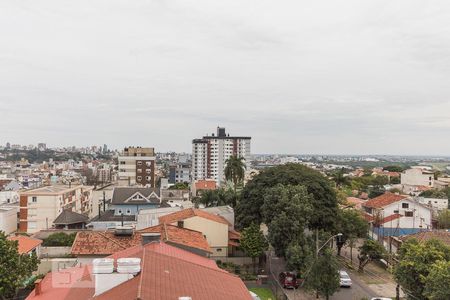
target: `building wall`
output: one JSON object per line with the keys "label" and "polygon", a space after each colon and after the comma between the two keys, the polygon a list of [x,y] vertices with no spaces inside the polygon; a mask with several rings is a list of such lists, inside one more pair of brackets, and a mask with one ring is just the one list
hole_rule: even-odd
{"label": "building wall", "polygon": [[65,190],[64,192],[55,194],[43,194],[36,192],[36,194],[30,191],[20,196],[20,209],[19,218],[20,223],[19,230],[23,232],[34,233],[44,229],[48,229],[53,227],[53,222],[63,209],[70,209],[75,212],[87,215],[93,218],[92,195],[92,187],[81,187],[79,186],[74,188]]}
{"label": "building wall", "polygon": [[422,169],[415,168],[414,169],[410,169],[406,170],[402,173],[401,174],[401,184],[406,185],[426,186],[433,187],[434,185],[434,176],[433,174],[423,173]]}
{"label": "building wall", "polygon": [[[184,228],[185,228],[202,232],[205,236],[213,252],[211,256],[228,256],[228,225],[222,223],[216,222],[200,217],[195,216],[184,220]],[[177,225],[177,223],[173,223],[173,225]]]}
{"label": "building wall", "polygon": [[203,139],[193,140],[193,147],[192,172],[192,180],[198,180],[208,178],[214,179],[220,186],[224,181],[224,170],[226,165],[226,161],[230,156],[235,155],[239,157],[243,157],[247,162],[250,160],[250,145],[251,141],[250,138],[228,137],[204,137]]}
{"label": "building wall", "polygon": [[152,209],[156,208],[160,205],[158,204],[132,204],[128,205],[111,205],[111,209],[114,209],[115,213],[115,215],[121,215],[122,213],[125,215],[137,215],[141,209]]}
{"label": "building wall", "polygon": [[[400,218],[384,224],[384,228],[402,228],[404,233],[409,228],[411,232],[415,230],[419,231],[421,230],[432,229],[431,216],[431,209],[428,208],[410,199],[405,199],[395,203],[388,206],[384,207],[384,211],[380,211],[384,217],[398,213],[403,216]],[[407,212],[412,213],[412,216],[407,216]],[[403,205],[408,206],[404,208]]]}
{"label": "building wall", "polygon": [[0,231],[3,231],[7,235],[17,230],[17,209],[15,208],[0,208]]}
{"label": "building wall", "polygon": [[118,156],[119,166],[119,183],[122,185],[140,185],[144,186],[148,185],[151,187],[155,187],[155,157],[143,156]]}

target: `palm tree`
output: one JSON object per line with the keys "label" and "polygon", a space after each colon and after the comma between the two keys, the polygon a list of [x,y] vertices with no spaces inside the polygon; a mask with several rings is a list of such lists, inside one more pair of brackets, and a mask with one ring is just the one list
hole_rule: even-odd
{"label": "palm tree", "polygon": [[235,198],[233,202],[233,206],[236,206],[237,187],[239,183],[243,181],[244,179],[246,166],[244,162],[244,158],[242,157],[238,157],[234,155],[232,155],[225,161],[226,165],[224,171],[226,180],[232,181],[233,183]]}

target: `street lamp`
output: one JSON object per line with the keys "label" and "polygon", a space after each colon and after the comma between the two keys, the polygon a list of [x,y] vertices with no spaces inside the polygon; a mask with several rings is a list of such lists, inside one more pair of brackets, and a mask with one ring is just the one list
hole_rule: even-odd
{"label": "street lamp", "polygon": [[[329,241],[336,237],[339,237],[343,235],[342,233],[337,233],[337,234],[332,236],[319,248],[317,248],[315,258],[316,260],[318,257],[318,255],[320,251],[323,247],[329,243]],[[300,286],[303,287],[304,283],[306,280],[306,278],[311,270],[314,264],[313,262],[310,267],[305,274],[305,277],[304,277],[302,282]],[[317,245],[318,247],[318,244]]]}
{"label": "street lamp", "polygon": [[330,237],[321,247],[316,250],[316,257],[317,257],[320,251],[323,247],[329,243],[329,241],[336,237],[339,237],[343,235],[342,233],[337,233],[337,234]]}

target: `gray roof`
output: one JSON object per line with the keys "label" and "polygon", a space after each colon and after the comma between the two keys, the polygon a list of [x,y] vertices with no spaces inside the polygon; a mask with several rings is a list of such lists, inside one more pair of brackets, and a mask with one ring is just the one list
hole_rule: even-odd
{"label": "gray roof", "polygon": [[160,204],[160,193],[159,189],[150,188],[128,187],[116,187],[113,191],[112,199],[111,204],[115,205],[138,204]]}
{"label": "gray roof", "polygon": [[100,218],[98,215],[91,219],[91,222],[119,222],[123,220],[124,221],[129,222],[136,221],[136,216],[134,215],[115,215],[115,211],[113,210],[108,210],[106,211],[101,211],[100,214]]}
{"label": "gray roof", "polygon": [[61,212],[61,213],[54,221],[53,223],[57,225],[67,225],[81,223],[86,223],[90,219],[86,216],[66,209]]}

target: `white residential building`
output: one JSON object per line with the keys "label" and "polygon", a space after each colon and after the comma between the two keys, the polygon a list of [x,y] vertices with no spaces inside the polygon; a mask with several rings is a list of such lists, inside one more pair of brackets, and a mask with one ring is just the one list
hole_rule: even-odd
{"label": "white residential building", "polygon": [[233,155],[244,158],[247,163],[250,159],[250,147],[251,137],[234,136],[226,135],[225,128],[217,127],[217,134],[213,134],[210,136],[205,136],[201,139],[193,139],[192,160],[192,180],[194,181],[204,179],[214,179],[220,186],[224,181],[224,175],[225,163],[228,158]]}
{"label": "white residential building", "polygon": [[414,201],[412,197],[405,195],[400,195],[387,192],[387,193],[372,199],[366,202],[362,205],[364,210],[366,213],[366,219],[371,222],[373,231],[377,233],[378,236],[396,236],[415,233],[420,231],[432,229],[432,209],[424,205]]}
{"label": "white residential building", "polygon": [[405,171],[401,173],[401,184],[405,186],[419,186],[434,187],[434,173],[428,169],[416,167],[417,168],[412,168]]}
{"label": "white residential building", "polygon": [[53,227],[53,222],[62,212],[64,208],[84,215],[90,218],[93,217],[92,193],[93,187],[80,185],[74,186],[58,185],[47,186],[36,189],[23,192],[20,193],[19,229],[21,232],[34,233],[44,229],[48,229]]}
{"label": "white residential building", "polygon": [[18,216],[17,218],[18,207],[0,207],[0,231],[2,231],[7,235],[17,230]]}
{"label": "white residential building", "polygon": [[435,213],[439,213],[438,212],[443,210],[448,209],[448,199],[431,198],[417,197],[416,199],[419,203],[432,208]]}

